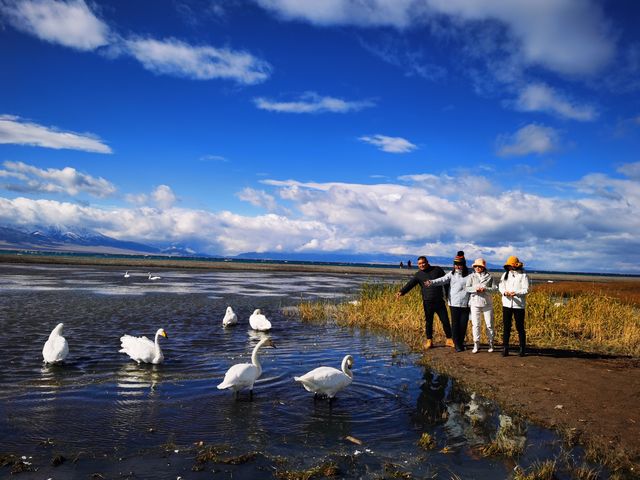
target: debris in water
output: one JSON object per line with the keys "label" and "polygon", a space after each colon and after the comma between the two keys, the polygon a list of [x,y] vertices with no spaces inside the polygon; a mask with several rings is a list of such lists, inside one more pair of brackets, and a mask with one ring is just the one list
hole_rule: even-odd
{"label": "debris in water", "polygon": [[362,441],[352,436],[346,436],[345,439],[353,443],[358,445],[362,445],[363,443]]}

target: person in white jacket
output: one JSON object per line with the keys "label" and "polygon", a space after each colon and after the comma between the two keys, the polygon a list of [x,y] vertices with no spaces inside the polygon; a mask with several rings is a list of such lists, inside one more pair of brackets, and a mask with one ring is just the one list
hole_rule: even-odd
{"label": "person in white jacket", "polygon": [[483,258],[479,258],[474,261],[472,266],[475,272],[467,277],[466,287],[466,291],[470,293],[469,303],[473,332],[474,347],[471,353],[477,353],[480,347],[481,325],[481,317],[484,317],[489,345],[488,352],[491,353],[494,349],[494,319],[492,293],[498,290],[494,283],[493,278],[486,268],[486,262]]}
{"label": "person in white jacket", "polygon": [[424,286],[437,286],[449,284],[449,288],[447,291],[447,299],[451,316],[452,336],[456,352],[461,352],[465,350],[464,342],[466,335],[470,312],[468,306],[470,294],[466,290],[466,283],[469,273],[463,251],[458,251],[453,261],[453,269],[444,276],[433,280],[427,280]]}
{"label": "person in white jacket", "polygon": [[503,325],[503,346],[504,344],[503,356],[509,356],[509,344],[512,322],[512,318],[515,319],[516,328],[518,332],[520,348],[519,356],[525,356],[526,350],[525,316],[526,298],[529,288],[529,279],[523,269],[525,265],[515,256],[509,256],[504,266],[505,272],[502,276],[499,285],[499,290],[502,295]]}

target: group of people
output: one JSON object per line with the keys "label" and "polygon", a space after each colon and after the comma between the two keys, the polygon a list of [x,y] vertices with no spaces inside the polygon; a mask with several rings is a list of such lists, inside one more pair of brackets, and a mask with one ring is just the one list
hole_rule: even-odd
{"label": "group of people", "polygon": [[[492,294],[497,291],[501,293],[504,329],[502,338],[503,348],[502,356],[508,356],[511,330],[514,320],[519,338],[519,356],[526,356],[525,308],[526,298],[529,288],[529,279],[524,270],[524,264],[515,256],[509,256],[504,265],[504,271],[497,286],[492,275],[487,270],[486,261],[482,258],[475,259],[472,266],[473,272],[469,271],[463,251],[459,251],[453,260],[453,269],[447,273],[440,267],[430,265],[425,255],[417,258],[418,270],[396,295],[398,299],[420,284],[425,318],[426,340],[424,346],[427,350],[433,346],[433,319],[436,314],[440,320],[446,337],[445,344],[459,352],[466,350],[464,344],[469,318],[471,318],[473,339],[474,343],[472,353],[477,353],[480,348],[481,328],[483,319],[486,326],[486,333],[489,341],[488,352],[493,352],[495,338],[493,304]],[[452,316],[450,324],[445,298]]]}

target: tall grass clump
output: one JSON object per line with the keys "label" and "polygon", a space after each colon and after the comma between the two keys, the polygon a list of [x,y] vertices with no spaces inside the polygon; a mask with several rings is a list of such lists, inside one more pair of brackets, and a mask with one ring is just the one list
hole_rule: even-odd
{"label": "tall grass clump", "polygon": [[[629,300],[632,296],[627,292],[624,298],[611,295],[611,288],[599,290],[590,284],[589,288],[581,290],[572,285],[564,290],[560,281],[551,289],[546,285],[532,287],[527,298],[526,317],[527,344],[532,347],[579,350],[594,353],[618,354],[640,356],[640,296],[637,303]],[[344,326],[364,328],[383,333],[416,349],[420,348],[425,338],[424,316],[420,291],[417,287],[398,300],[395,295],[402,285],[385,283],[367,283],[362,285],[356,300],[331,307],[321,302],[305,302],[298,307],[302,320],[334,318],[337,323]],[[497,293],[493,296],[494,305],[496,341],[500,342],[503,329],[501,296]],[[439,321],[434,318],[434,342],[444,342],[444,334]],[[518,342],[518,336],[514,325],[512,329],[511,340],[515,346]],[[467,332],[467,342],[471,342],[471,325]],[[483,342],[487,341],[483,328]]]}

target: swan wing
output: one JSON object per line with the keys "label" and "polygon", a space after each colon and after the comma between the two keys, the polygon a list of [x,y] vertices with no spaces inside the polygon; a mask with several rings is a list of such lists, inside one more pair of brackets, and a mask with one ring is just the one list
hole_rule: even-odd
{"label": "swan wing", "polygon": [[349,385],[352,381],[351,377],[345,374],[341,371],[332,367],[319,367],[299,377],[294,377],[294,380],[300,382],[304,387],[308,391],[333,397],[339,391]]}
{"label": "swan wing", "polygon": [[237,391],[245,387],[252,388],[260,373],[257,367],[251,363],[235,364],[226,372],[224,379],[217,387],[219,389],[225,389],[230,388]]}
{"label": "swan wing", "polygon": [[120,338],[121,346],[120,353],[126,353],[129,357],[138,362],[152,363],[155,357],[155,343],[145,336],[140,337],[136,337],[128,335],[125,335]]}
{"label": "swan wing", "polygon": [[66,339],[62,336],[57,335],[53,335],[45,342],[42,353],[45,363],[56,363],[64,361],[68,354],[68,344]]}
{"label": "swan wing", "polygon": [[250,325],[252,329],[262,331],[270,330],[272,326],[270,321],[264,315],[260,314],[254,314],[250,316]]}
{"label": "swan wing", "polygon": [[231,310],[231,311],[228,310],[225,315],[224,319],[223,320],[223,324],[224,326],[236,324],[237,322],[237,314]]}

